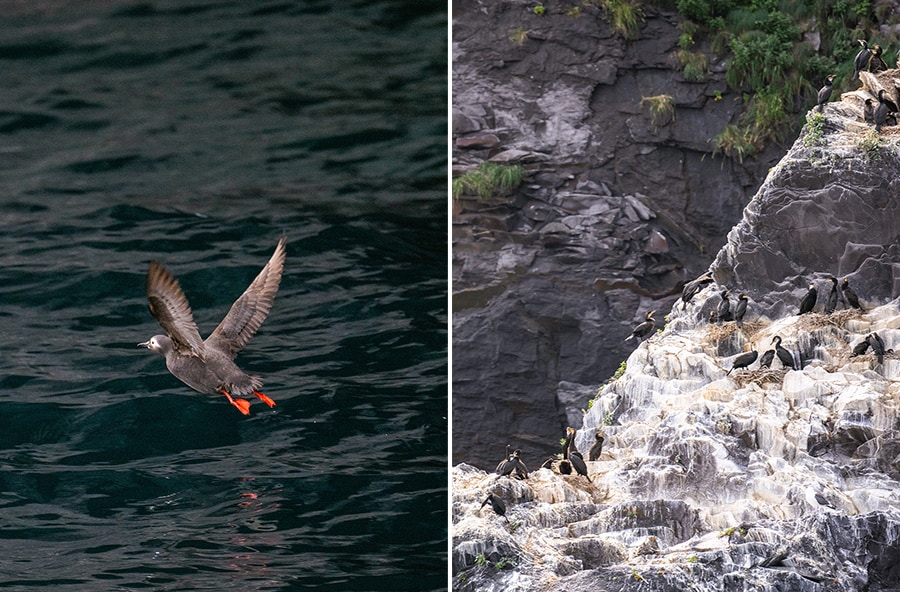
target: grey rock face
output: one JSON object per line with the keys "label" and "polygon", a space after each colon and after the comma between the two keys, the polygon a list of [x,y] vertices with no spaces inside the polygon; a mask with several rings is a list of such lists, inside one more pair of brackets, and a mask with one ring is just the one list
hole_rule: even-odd
{"label": "grey rock face", "polygon": [[[593,481],[540,468],[526,481],[500,479],[463,464],[453,468],[453,589],[607,591],[844,591],[895,592],[900,580],[900,354],[850,356],[853,347],[874,331],[887,348],[900,352],[900,288],[898,281],[897,174],[900,150],[889,127],[876,139],[852,97],[826,105],[823,135],[815,140],[807,127],[782,162],[775,166],[710,268],[716,281],[703,289],[689,305],[672,307],[666,328],[634,349],[621,378],[601,388],[573,442],[580,451],[588,450],[598,429],[607,438],[599,461],[587,463]],[[848,277],[865,302],[863,312],[840,305],[834,314],[795,314],[807,283],[830,275]],[[776,359],[770,368],[749,367],[727,374],[736,355],[751,348],[765,352],[777,335],[803,367],[792,371]],[[743,327],[705,322],[724,288],[751,295],[751,305]],[[511,527],[476,511],[488,491],[506,498]],[[503,542],[502,554],[484,562],[462,551],[473,544],[490,550]]]}
{"label": "grey rock face", "polygon": [[[576,18],[559,5],[548,5],[544,15],[533,14],[534,4],[518,0],[464,0],[453,5],[453,170],[458,175],[487,160],[525,166],[530,176],[515,194],[487,200],[464,198],[455,202],[453,219],[454,459],[489,468],[508,441],[532,461],[548,455],[568,423],[587,404],[568,398],[566,393],[593,388],[611,375],[636,345],[622,342],[649,309],[668,310],[684,283],[704,271],[765,174],[784,152],[778,145],[743,163],[712,156],[709,140],[739,116],[740,98],[727,89],[721,64],[713,63],[704,82],[685,81],[676,58],[680,19],[673,12],[647,5],[639,39],[627,42],[612,32],[598,6],[584,5]],[[673,113],[654,117],[646,97],[670,95]]]}

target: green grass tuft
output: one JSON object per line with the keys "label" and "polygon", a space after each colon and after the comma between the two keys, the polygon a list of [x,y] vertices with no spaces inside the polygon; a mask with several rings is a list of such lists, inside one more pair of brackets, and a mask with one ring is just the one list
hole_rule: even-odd
{"label": "green grass tuft", "polygon": [[474,170],[453,179],[452,188],[453,196],[455,200],[464,195],[476,195],[482,199],[486,199],[496,194],[507,194],[519,186],[526,176],[524,168],[520,165],[504,165],[488,162],[483,162]]}

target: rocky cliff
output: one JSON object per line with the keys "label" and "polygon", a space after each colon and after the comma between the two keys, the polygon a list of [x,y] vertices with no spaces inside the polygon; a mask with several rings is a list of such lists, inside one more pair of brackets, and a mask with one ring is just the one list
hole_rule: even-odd
{"label": "rocky cliff", "polygon": [[[740,116],[741,98],[724,81],[724,63],[705,49],[711,60],[702,80],[685,79],[677,54],[681,20],[677,13],[646,3],[636,39],[628,40],[613,31],[601,9],[589,3],[548,3],[544,14],[535,14],[535,3],[522,0],[462,0],[453,4],[453,170],[457,175],[486,160],[525,165],[529,180],[512,195],[482,201],[465,197],[454,202],[453,229],[453,459],[486,467],[505,441],[534,456],[544,454],[566,425],[578,419],[596,384],[609,377],[635,346],[622,342],[648,309],[668,309],[685,282],[705,270],[756,189],[788,147],[773,145],[757,157],[740,162],[714,155],[711,139]],[[653,112],[651,97],[665,97],[662,112]]]}
{"label": "rocky cliff", "polygon": [[[667,328],[642,343],[628,358],[625,374],[603,388],[580,423],[575,446],[587,452],[598,430],[606,437],[603,454],[588,466],[592,480],[544,468],[533,471],[526,481],[498,477],[462,463],[453,468],[452,536],[455,590],[700,591],[895,592],[900,589],[900,355],[851,355],[852,349],[874,331],[888,350],[900,350],[900,197],[896,171],[900,169],[900,134],[894,126],[877,135],[863,117],[863,102],[873,95],[864,89],[826,106],[823,118],[811,117],[798,140],[768,176],[710,267],[715,280],[686,305],[679,302],[669,311]],[[709,324],[706,319],[725,288],[752,296],[744,324]],[[746,368],[732,369],[739,353],[770,349],[776,334],[802,369],[791,369],[776,358],[770,368],[760,368],[758,359]],[[831,274],[847,277],[863,301],[863,311],[839,302],[837,312],[824,314],[823,305]],[[819,301],[811,313],[798,315],[797,307],[809,281],[819,288]],[[893,93],[898,70],[862,79],[871,91],[883,85]],[[506,500],[508,524],[481,503],[488,492]],[[524,458],[534,469],[544,459]]]}

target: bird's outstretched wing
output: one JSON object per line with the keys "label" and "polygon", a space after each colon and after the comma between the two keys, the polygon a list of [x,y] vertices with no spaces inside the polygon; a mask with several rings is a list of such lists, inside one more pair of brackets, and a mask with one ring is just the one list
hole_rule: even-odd
{"label": "bird's outstretched wing", "polygon": [[234,358],[253,336],[267,317],[272,305],[281,280],[285,256],[285,238],[282,237],[269,261],[246,290],[234,303],[228,313],[207,340],[206,345],[219,350]]}
{"label": "bird's outstretched wing", "polygon": [[151,261],[147,278],[147,293],[150,311],[173,342],[178,351],[198,357],[203,357],[203,341],[193,318],[190,306],[176,279],[158,262]]}

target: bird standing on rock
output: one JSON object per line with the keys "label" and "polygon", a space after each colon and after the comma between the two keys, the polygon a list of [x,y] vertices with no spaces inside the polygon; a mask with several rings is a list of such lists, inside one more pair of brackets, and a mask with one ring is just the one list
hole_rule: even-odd
{"label": "bird standing on rock", "polygon": [[752,349],[751,351],[742,353],[734,358],[731,369],[725,375],[729,375],[731,371],[741,368],[745,368],[751,365],[758,358],[758,352]]}
{"label": "bird standing on rock", "polygon": [[681,297],[683,304],[683,308],[686,308],[687,303],[691,301],[703,288],[707,284],[713,282],[713,277],[707,272],[699,277],[685,284],[683,288]]}
{"label": "bird standing on rock", "polygon": [[569,459],[573,467],[578,474],[586,477],[589,482],[592,482],[587,470],[587,466],[581,453],[576,450],[572,450],[569,455]]}
{"label": "bird standing on rock", "polygon": [[743,327],[743,319],[746,313],[747,308],[748,304],[748,296],[745,294],[741,294],[735,307],[733,316],[736,323],[737,327]]}
{"label": "bird standing on rock", "polygon": [[494,512],[505,519],[508,524],[509,520],[506,516],[507,507],[503,499],[491,493],[489,493],[479,508],[483,508],[486,504],[490,503]]}
{"label": "bird standing on rock", "polygon": [[878,94],[878,105],[875,109],[873,117],[873,120],[875,124],[875,131],[880,132],[882,127],[886,121],[888,113],[891,111],[890,104],[884,97],[885,89],[879,89]]}
{"label": "bird standing on rock", "polygon": [[887,70],[888,68],[886,63],[881,56],[882,56],[883,50],[881,46],[876,44],[871,50],[871,55],[868,62],[867,68],[869,72],[876,73]]}
{"label": "bird standing on rock", "polygon": [[827,280],[833,283],[830,291],[826,297],[824,308],[824,314],[832,314],[836,308],[838,297],[838,282],[837,277],[831,276]]}
{"label": "bird standing on rock", "polygon": [[605,439],[604,440],[603,432],[599,431],[595,433],[595,441],[592,445],[589,451],[589,457],[588,457],[590,461],[596,461],[600,457]]}
{"label": "bird standing on rock", "polygon": [[851,307],[862,310],[859,298],[849,285],[849,278],[844,278],[841,285],[841,292],[845,300]]}
{"label": "bird standing on rock", "polygon": [[808,291],[801,300],[799,312],[800,315],[808,313],[812,311],[815,305],[817,298],[817,290],[814,283],[810,283],[808,286]]}
{"label": "bird standing on rock", "polygon": [[780,336],[776,335],[772,341],[775,345],[775,349],[777,357],[785,368],[789,368],[793,370],[797,370],[796,364],[792,353],[781,345],[782,339]]}
{"label": "bird standing on rock", "polygon": [[507,459],[499,464],[497,469],[498,479],[503,476],[509,476],[514,472],[517,479],[528,479],[528,474],[527,467],[520,458],[521,450],[515,449],[512,454],[507,457]]}
{"label": "bird standing on rock", "polygon": [[630,339],[637,338],[642,340],[646,337],[651,334],[655,327],[655,320],[653,317],[656,311],[650,311],[645,314],[645,321],[636,326],[630,336],[625,339],[625,341],[629,341]]}
{"label": "bird standing on rock", "polygon": [[883,361],[885,353],[884,343],[881,338],[877,333],[870,333],[866,338],[868,345],[872,348],[873,352],[876,356],[878,364],[883,364]]}
{"label": "bird standing on rock", "polygon": [[725,321],[732,320],[731,305],[730,301],[728,297],[730,293],[726,288],[720,293],[721,301],[716,310],[717,324],[721,325]]}
{"label": "bird standing on rock", "polygon": [[850,357],[860,356],[865,354],[869,347],[868,336],[862,340],[862,341],[852,348],[852,351]]}
{"label": "bird standing on rock", "polygon": [[836,77],[836,75],[832,74],[825,77],[824,84],[818,92],[817,99],[817,111],[822,114],[824,105],[830,99],[833,88],[833,81]]}
{"label": "bird standing on rock", "polygon": [[268,315],[281,280],[285,256],[285,238],[281,237],[271,258],[243,294],[236,300],[225,317],[205,341],[201,338],[188,301],[176,279],[156,260],[150,263],[146,287],[150,311],[167,335],[157,335],[138,345],[165,356],[167,369],[177,378],[196,391],[207,394],[223,394],[243,415],[249,415],[250,404],[248,400],[231,396],[252,394],[272,408],[277,403],[258,390],[262,383],[259,377],[244,373],[234,362],[234,358],[255,334]]}
{"label": "bird standing on rock", "polygon": [[860,72],[867,68],[872,54],[868,48],[866,40],[858,39],[857,42],[861,45],[862,49],[859,51],[854,60],[854,64],[855,70],[852,78],[855,80],[859,79],[859,72]]}
{"label": "bird standing on rock", "polygon": [[775,349],[770,349],[763,353],[760,359],[759,366],[761,368],[770,368],[770,367],[775,355]]}

